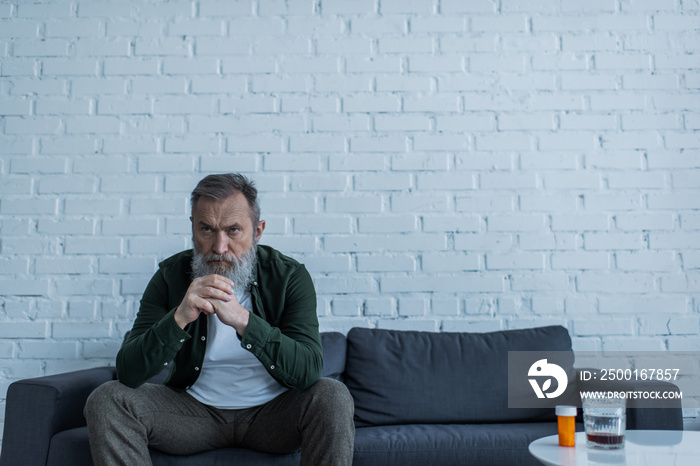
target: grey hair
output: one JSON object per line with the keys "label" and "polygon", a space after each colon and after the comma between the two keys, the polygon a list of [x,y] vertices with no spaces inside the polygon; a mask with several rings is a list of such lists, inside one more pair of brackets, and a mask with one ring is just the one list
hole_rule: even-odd
{"label": "grey hair", "polygon": [[199,182],[191,194],[191,211],[193,215],[198,202],[201,197],[211,198],[217,200],[222,200],[241,192],[248,202],[253,228],[256,227],[260,219],[260,209],[257,197],[257,190],[253,182],[241,174],[233,173],[226,174],[216,174],[208,175]]}

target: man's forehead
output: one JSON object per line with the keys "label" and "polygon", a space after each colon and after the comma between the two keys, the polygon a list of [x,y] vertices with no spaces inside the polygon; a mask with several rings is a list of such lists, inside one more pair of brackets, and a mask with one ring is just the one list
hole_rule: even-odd
{"label": "man's forehead", "polygon": [[221,200],[205,197],[200,198],[193,213],[193,217],[200,221],[215,221],[225,223],[228,221],[227,225],[242,221],[246,219],[250,220],[250,210],[246,198],[240,193],[233,195]]}

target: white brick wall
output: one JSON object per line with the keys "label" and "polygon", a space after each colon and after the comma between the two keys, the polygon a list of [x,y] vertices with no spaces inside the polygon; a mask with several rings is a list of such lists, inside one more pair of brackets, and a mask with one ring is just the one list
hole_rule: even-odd
{"label": "white brick wall", "polygon": [[568,326],[577,348],[700,350],[700,4],[694,0],[284,0],[95,2],[87,0],[31,2],[0,0],[0,398],[14,379],[112,363],[121,337],[133,321],[141,292],[159,261],[190,245],[187,196],[199,178],[210,172],[242,171],[258,182],[268,227],[264,240],[305,262],[316,280],[322,329],[345,331],[353,326],[452,331],[487,331],[558,323]]}

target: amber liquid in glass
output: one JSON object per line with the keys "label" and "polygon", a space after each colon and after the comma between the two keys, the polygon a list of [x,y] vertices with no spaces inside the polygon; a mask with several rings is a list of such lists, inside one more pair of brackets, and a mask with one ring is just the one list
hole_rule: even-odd
{"label": "amber liquid in glass", "polygon": [[624,441],[624,435],[621,435],[609,433],[595,433],[593,434],[587,434],[588,441],[601,445],[621,445]]}

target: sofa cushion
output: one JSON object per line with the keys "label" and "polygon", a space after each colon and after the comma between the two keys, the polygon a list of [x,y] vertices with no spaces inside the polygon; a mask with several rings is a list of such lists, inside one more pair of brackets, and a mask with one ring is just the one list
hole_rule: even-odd
{"label": "sofa cushion", "polygon": [[[452,466],[472,465],[487,466],[518,465],[536,466],[541,464],[528,451],[528,446],[531,441],[546,436],[556,434],[557,427],[555,422],[538,423],[453,425],[414,425],[382,426],[358,428],[356,432],[353,466],[381,466],[429,465]],[[577,430],[582,430],[583,426],[579,424]]]}
{"label": "sofa cushion", "polygon": [[[347,339],[346,383],[355,401],[355,420],[357,426],[401,424],[429,424],[503,422],[553,419],[553,408],[508,409],[508,351],[571,351],[571,340],[566,329],[558,325],[539,328],[481,333],[441,333],[354,328],[349,331]],[[570,378],[574,375],[572,352],[570,366],[565,368]]]}
{"label": "sofa cushion", "polygon": [[87,427],[83,426],[59,432],[52,437],[50,443],[50,449],[46,462],[46,466],[64,466],[68,465],[75,466],[93,466],[88,437]]}
{"label": "sofa cushion", "polygon": [[301,454],[300,451],[292,454],[280,455],[265,453],[253,450],[240,448],[221,448],[223,449],[212,450],[192,455],[172,455],[153,450],[150,450],[153,466],[203,466],[234,465],[257,466],[299,466]]}

